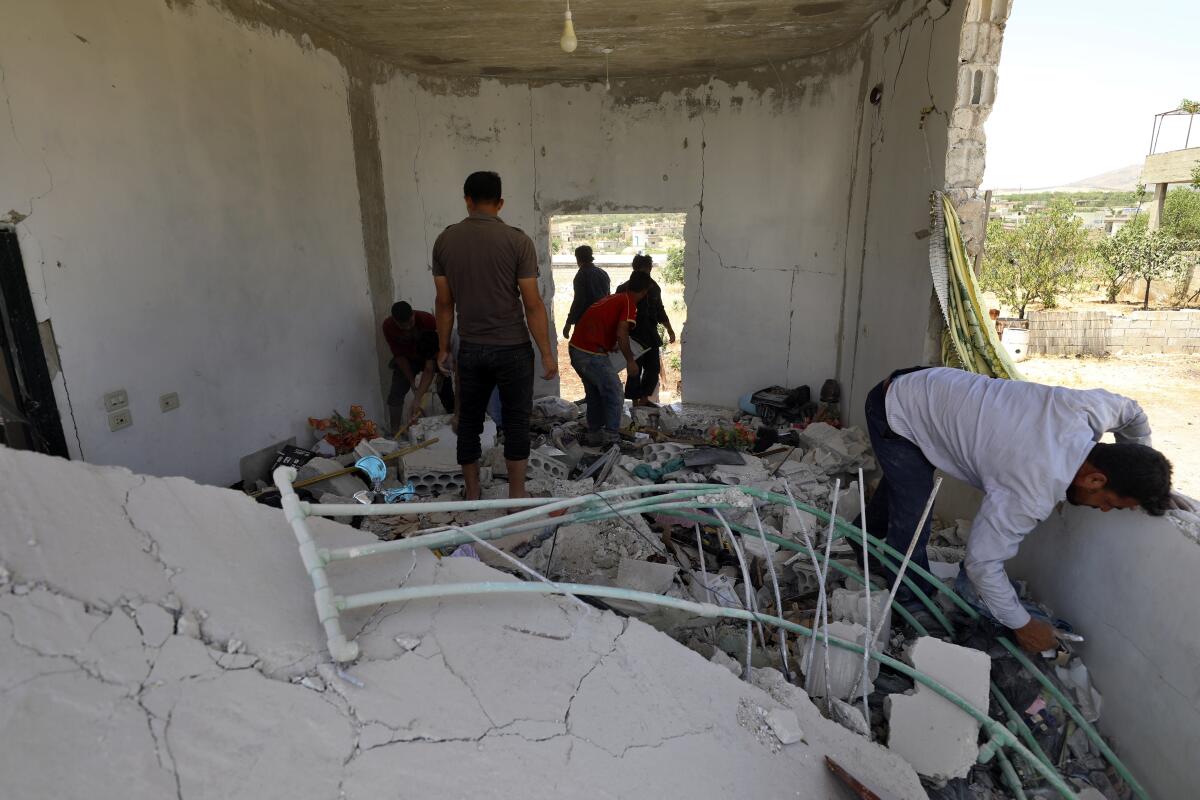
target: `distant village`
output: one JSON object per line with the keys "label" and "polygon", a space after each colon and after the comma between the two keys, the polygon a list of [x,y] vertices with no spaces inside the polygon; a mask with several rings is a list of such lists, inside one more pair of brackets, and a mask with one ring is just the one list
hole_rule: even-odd
{"label": "distant village", "polygon": [[551,248],[555,263],[565,260],[572,261],[575,248],[585,244],[591,246],[598,261],[608,261],[614,257],[624,257],[642,253],[664,254],[675,248],[683,248],[686,213],[657,213],[653,214],[606,214],[559,216],[551,220]]}
{"label": "distant village", "polygon": [[[1072,198],[1075,216],[1083,221],[1083,225],[1093,238],[1110,237],[1139,215],[1148,213],[1149,198],[1139,201],[1134,192],[1106,192],[1081,194]],[[992,198],[988,221],[1000,221],[1005,229],[1011,230],[1020,227],[1031,217],[1046,210],[1053,198],[1063,194],[1040,193],[1033,195],[997,195]]]}

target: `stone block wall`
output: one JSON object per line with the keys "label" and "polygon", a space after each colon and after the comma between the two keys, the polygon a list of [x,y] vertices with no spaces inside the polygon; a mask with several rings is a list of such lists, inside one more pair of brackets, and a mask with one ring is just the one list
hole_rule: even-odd
{"label": "stone block wall", "polygon": [[1070,311],[1031,312],[1029,319],[1029,354],[1034,355],[1101,355],[1106,353],[1181,354],[1200,353],[1200,311],[1135,311],[1123,316],[1105,311]]}

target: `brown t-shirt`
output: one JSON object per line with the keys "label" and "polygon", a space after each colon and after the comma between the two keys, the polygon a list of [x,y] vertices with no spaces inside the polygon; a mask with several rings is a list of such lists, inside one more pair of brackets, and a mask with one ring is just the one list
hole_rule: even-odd
{"label": "brown t-shirt", "polygon": [[505,224],[499,217],[473,213],[462,221],[446,228],[438,237],[433,247],[432,275],[447,277],[455,301],[459,334],[462,342],[503,345],[522,344],[530,341],[517,280],[538,276],[538,264],[533,241],[519,229]]}

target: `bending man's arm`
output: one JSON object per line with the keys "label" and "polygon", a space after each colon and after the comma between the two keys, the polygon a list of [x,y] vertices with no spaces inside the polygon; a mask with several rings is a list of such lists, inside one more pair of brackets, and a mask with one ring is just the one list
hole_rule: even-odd
{"label": "bending man's arm", "polygon": [[437,357],[437,366],[445,374],[449,374],[449,365],[451,338],[454,320],[455,300],[448,279],[443,276],[434,276],[436,294],[435,309],[436,321],[439,344],[439,351]]}
{"label": "bending man's arm", "polygon": [[963,566],[982,602],[999,623],[1015,631],[1019,645],[1034,652],[1054,647],[1053,629],[1048,625],[1032,618],[1022,605],[1005,571],[1004,564],[1017,554],[1022,539],[1036,525],[1037,520],[1019,509],[1006,492],[993,490],[988,492],[972,525]]}
{"label": "bending man's arm", "polygon": [[547,313],[539,292],[536,277],[518,278],[518,285],[524,307],[528,329],[539,349],[543,366],[543,379],[551,381],[558,373],[557,354],[552,350],[550,343]]}

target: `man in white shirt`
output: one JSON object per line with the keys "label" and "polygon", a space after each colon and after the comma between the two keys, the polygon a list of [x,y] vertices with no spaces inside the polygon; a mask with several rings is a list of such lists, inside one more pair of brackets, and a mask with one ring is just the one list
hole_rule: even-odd
{"label": "man in white shirt", "polygon": [[[972,527],[963,567],[988,616],[1011,629],[1022,648],[1034,652],[1055,646],[1054,630],[1046,621],[1030,617],[1005,574],[1003,563],[1016,554],[1021,540],[1063,500],[1104,510],[1142,508],[1150,514],[1162,515],[1170,502],[1171,465],[1163,455],[1149,446],[1151,428],[1136,401],[1102,390],[1077,390],[984,377],[954,368],[900,370],[872,390],[866,401],[868,431],[884,476],[867,509],[868,530],[885,533],[890,546],[906,551],[932,487],[935,467],[986,492]],[[913,562],[927,568],[928,521],[912,557]],[[912,606],[913,595],[903,586],[897,599]],[[1116,444],[1098,443],[1109,430],[1114,433]]]}

